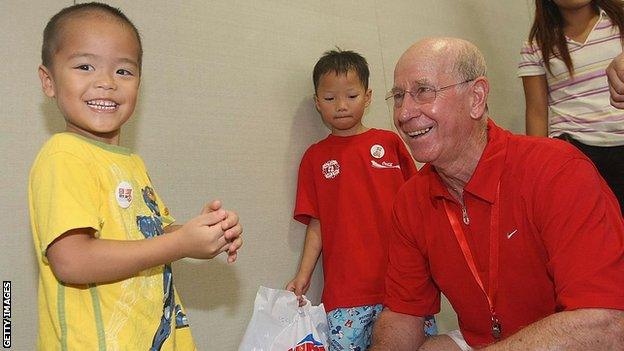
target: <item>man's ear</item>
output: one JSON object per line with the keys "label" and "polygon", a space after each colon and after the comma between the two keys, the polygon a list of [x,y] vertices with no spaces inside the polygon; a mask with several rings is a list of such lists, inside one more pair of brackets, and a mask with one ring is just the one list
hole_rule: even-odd
{"label": "man's ear", "polygon": [[55,96],[55,92],[53,79],[51,73],[49,69],[43,65],[39,65],[38,70],[38,74],[42,85],[42,89],[45,95],[51,98]]}
{"label": "man's ear", "polygon": [[472,99],[470,109],[471,113],[470,114],[472,119],[479,119],[486,113],[487,109],[487,100],[489,92],[489,83],[486,77],[477,77],[474,82],[471,91],[472,95]]}

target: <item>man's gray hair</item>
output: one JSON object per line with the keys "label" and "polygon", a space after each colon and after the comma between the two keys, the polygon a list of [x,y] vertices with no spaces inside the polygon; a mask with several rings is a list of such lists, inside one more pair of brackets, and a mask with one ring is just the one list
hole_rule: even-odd
{"label": "man's gray hair", "polygon": [[456,61],[454,66],[454,70],[462,81],[471,80],[481,76],[486,76],[486,71],[487,69],[484,57],[477,48],[471,43],[466,41],[462,41],[463,45],[459,45],[457,52]]}

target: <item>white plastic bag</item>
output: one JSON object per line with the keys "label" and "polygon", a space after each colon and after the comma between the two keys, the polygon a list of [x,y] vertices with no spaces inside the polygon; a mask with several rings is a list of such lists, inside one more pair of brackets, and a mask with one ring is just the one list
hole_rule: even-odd
{"label": "white plastic bag", "polygon": [[253,314],[239,348],[239,351],[328,351],[328,328],[326,315],[323,304],[313,307],[308,299],[303,307],[298,307],[298,300],[294,293],[290,291],[267,288],[260,286],[255,299]]}

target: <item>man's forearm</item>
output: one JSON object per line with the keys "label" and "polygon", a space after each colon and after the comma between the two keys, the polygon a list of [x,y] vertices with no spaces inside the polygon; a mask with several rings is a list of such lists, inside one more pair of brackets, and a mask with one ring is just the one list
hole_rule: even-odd
{"label": "man's forearm", "polygon": [[374,326],[372,341],[372,346],[367,350],[372,351],[390,350],[395,351],[412,351],[417,349],[425,340],[424,329],[424,318],[394,312],[387,308],[385,308],[380,315]]}
{"label": "man's forearm", "polygon": [[578,310],[556,313],[532,324],[500,342],[484,349],[488,351],[529,350],[564,350],[568,351],[583,350],[599,351],[604,350],[624,350],[624,311],[601,309],[580,309]]}

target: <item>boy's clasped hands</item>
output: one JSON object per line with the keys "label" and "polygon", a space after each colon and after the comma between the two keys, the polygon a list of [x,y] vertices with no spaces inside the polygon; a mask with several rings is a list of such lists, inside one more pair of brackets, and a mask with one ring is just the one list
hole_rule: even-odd
{"label": "boy's clasped hands", "polygon": [[242,247],[242,227],[239,221],[239,217],[234,211],[223,209],[220,200],[215,200],[210,203],[206,204],[199,215],[189,221],[179,228],[178,243],[183,257],[188,257],[200,259],[211,259],[223,252],[227,252],[228,256],[227,261],[232,264],[236,259],[238,250]]}

